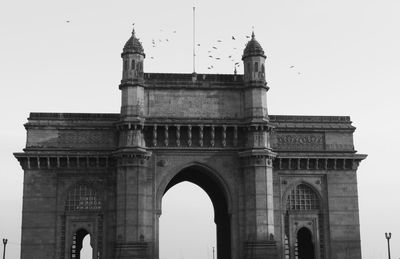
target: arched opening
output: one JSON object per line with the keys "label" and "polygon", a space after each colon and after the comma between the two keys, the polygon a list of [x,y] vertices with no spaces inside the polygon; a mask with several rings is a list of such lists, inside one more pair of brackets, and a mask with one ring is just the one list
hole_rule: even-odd
{"label": "arched opening", "polygon": [[289,190],[286,201],[286,211],[284,215],[285,224],[284,231],[285,238],[287,236],[288,240],[283,248],[286,258],[302,259],[325,258],[324,229],[324,219],[321,206],[322,206],[321,199],[316,190],[310,185],[306,183],[300,183]]}
{"label": "arched opening", "polygon": [[93,249],[91,245],[91,238],[90,234],[89,234],[85,236],[82,243],[82,247],[80,255],[80,259],[92,259],[93,257]]}
{"label": "arched opening", "polygon": [[315,254],[314,247],[312,239],[312,234],[310,230],[305,227],[303,227],[298,230],[297,235],[297,241],[298,255],[298,259],[313,259],[315,258]]}
{"label": "arched opening", "polygon": [[[230,218],[228,212],[228,208],[227,195],[219,179],[211,172],[199,166],[192,166],[183,170],[173,177],[168,184],[165,189],[164,195],[173,187],[178,184],[186,181],[194,184],[201,188],[208,196],[211,201],[214,212],[214,220],[216,228],[216,243],[215,256],[219,259],[230,259],[231,255],[231,237]],[[209,254],[212,259],[212,247],[209,247]],[[207,247],[203,247],[205,252],[208,248]],[[168,258],[163,258],[160,255],[160,259],[166,259]],[[196,235],[196,233],[191,233],[191,235]],[[190,193],[184,194],[190,196]],[[185,238],[191,238],[189,235]],[[208,258],[206,255],[202,258]]]}
{"label": "arched opening", "polygon": [[162,212],[159,223],[160,229],[160,237],[159,258],[164,259],[173,258],[212,259],[212,248],[216,246],[216,226],[213,220],[213,206],[209,197],[201,188],[194,184],[185,181],[174,186],[165,194],[162,200]]}
{"label": "arched opening", "polygon": [[74,234],[72,238],[71,253],[71,259],[92,259],[93,257],[93,250],[91,246],[90,234],[84,229],[78,229]]}

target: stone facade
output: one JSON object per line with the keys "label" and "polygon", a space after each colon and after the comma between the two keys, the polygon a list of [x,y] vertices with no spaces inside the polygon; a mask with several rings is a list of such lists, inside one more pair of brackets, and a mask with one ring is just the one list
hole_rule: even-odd
{"label": "stone facade", "polygon": [[217,257],[221,259],[270,258],[348,258],[357,259],[361,257],[356,170],[358,165],[366,156],[355,153],[353,142],[354,129],[349,117],[327,116],[294,116],[268,115],[266,99],[268,87],[265,81],[264,52],[253,36],[243,53],[245,75],[143,73],[144,49],[133,33],[123,50],[123,76],[120,86],[122,101],[120,114],[31,113],[26,124],[27,142],[23,153],[14,153],[24,171],[24,180],[21,258],[79,258],[79,250],[83,236],[90,234],[95,258],[109,259],[142,258],[158,258],[159,221],[162,197],[174,185],[183,181],[193,182],[205,190],[212,200],[217,228]]}

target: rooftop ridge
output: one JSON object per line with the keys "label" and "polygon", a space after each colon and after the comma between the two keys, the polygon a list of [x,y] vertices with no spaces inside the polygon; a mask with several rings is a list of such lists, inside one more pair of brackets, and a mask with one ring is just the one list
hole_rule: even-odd
{"label": "rooftop ridge", "polygon": [[236,81],[243,81],[243,75],[241,74],[218,74],[196,73],[197,74],[190,73],[144,73],[144,76],[145,80],[167,80],[169,79],[175,81],[192,81],[194,76],[195,76],[196,80],[201,81]]}
{"label": "rooftop ridge", "polygon": [[316,115],[269,115],[269,118],[271,122],[308,122],[312,123],[319,122],[323,123],[340,122],[351,123],[351,121],[350,116],[336,116]]}
{"label": "rooftop ridge", "polygon": [[[35,112],[31,112],[28,119],[31,120],[49,119],[56,120],[85,119],[98,120],[113,120],[117,121],[120,117],[120,113],[57,113]],[[351,123],[350,116],[320,116],[316,115],[312,116],[306,115],[269,115],[270,122],[284,122],[321,123]],[[152,117],[148,117],[148,119],[152,120]],[[196,120],[196,118],[189,118],[193,120]]]}

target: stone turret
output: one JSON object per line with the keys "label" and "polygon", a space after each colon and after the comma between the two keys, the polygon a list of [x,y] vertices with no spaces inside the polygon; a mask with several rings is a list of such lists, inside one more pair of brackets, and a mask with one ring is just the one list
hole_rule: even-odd
{"label": "stone turret", "polygon": [[267,93],[268,89],[265,79],[265,63],[266,57],[263,49],[259,43],[255,38],[254,32],[252,32],[251,40],[247,44],[244,50],[242,58],[244,67],[244,83],[246,88],[245,95],[245,115],[248,120],[252,122],[257,122],[268,121],[267,102]]}
{"label": "stone turret", "polygon": [[122,92],[121,117],[125,120],[136,121],[140,121],[144,112],[143,108],[144,100],[144,78],[143,67],[145,55],[144,50],[141,43],[135,34],[135,30],[133,28],[132,34],[124,46],[121,56],[123,60],[123,70],[121,83],[119,87]]}
{"label": "stone turret", "polygon": [[259,43],[255,38],[254,32],[252,32],[251,40],[247,44],[244,50],[242,58],[244,65],[244,78],[245,82],[256,82],[265,83],[265,63],[266,57],[263,49]]}

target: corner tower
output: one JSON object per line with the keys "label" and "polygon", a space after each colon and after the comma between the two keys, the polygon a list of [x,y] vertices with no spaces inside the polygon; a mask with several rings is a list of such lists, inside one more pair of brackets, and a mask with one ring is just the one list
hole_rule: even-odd
{"label": "corner tower", "polygon": [[130,120],[139,120],[143,116],[144,90],[144,77],[143,68],[145,56],[144,50],[141,43],[135,34],[135,30],[133,28],[132,34],[124,46],[121,56],[123,60],[123,70],[121,83],[119,88],[122,92],[121,114],[122,118]]}
{"label": "corner tower", "polygon": [[242,58],[244,65],[244,110],[245,118],[247,123],[246,134],[245,150],[239,153],[243,174],[244,185],[246,190],[244,196],[246,213],[244,222],[245,226],[245,235],[247,239],[244,245],[245,249],[244,253],[255,259],[267,258],[274,259],[279,258],[275,237],[274,209],[273,172],[272,160],[277,156],[272,150],[270,146],[270,138],[271,126],[269,123],[267,108],[267,94],[268,88],[265,79],[265,61],[266,57],[261,46],[256,40],[253,31],[251,39],[247,44],[244,50]]}
{"label": "corner tower", "polygon": [[151,254],[152,252],[151,248],[154,240],[154,231],[152,223],[148,221],[152,216],[152,200],[147,198],[153,193],[152,185],[147,181],[148,175],[148,161],[151,156],[151,152],[147,151],[144,135],[144,92],[145,84],[144,79],[143,66],[145,55],[142,45],[139,40],[135,35],[134,29],[131,36],[124,46],[121,56],[123,60],[123,70],[121,83],[119,86],[122,95],[120,119],[117,124],[118,136],[118,148],[114,155],[117,160],[116,205],[116,241],[115,248],[116,258],[120,259],[137,258],[152,258]]}
{"label": "corner tower", "polygon": [[244,67],[244,83],[246,88],[245,95],[245,114],[246,118],[253,122],[258,121],[268,121],[267,102],[267,93],[268,89],[267,84],[265,78],[265,63],[266,57],[263,49],[255,38],[254,32],[252,32],[251,40],[247,44],[244,50],[242,58]]}
{"label": "corner tower", "polygon": [[259,43],[255,38],[254,32],[252,32],[251,40],[247,44],[244,50],[243,54],[242,59],[244,63],[244,79],[246,83],[254,82],[253,83],[259,82],[257,83],[261,84],[265,84],[265,63],[266,57],[263,49]]}

